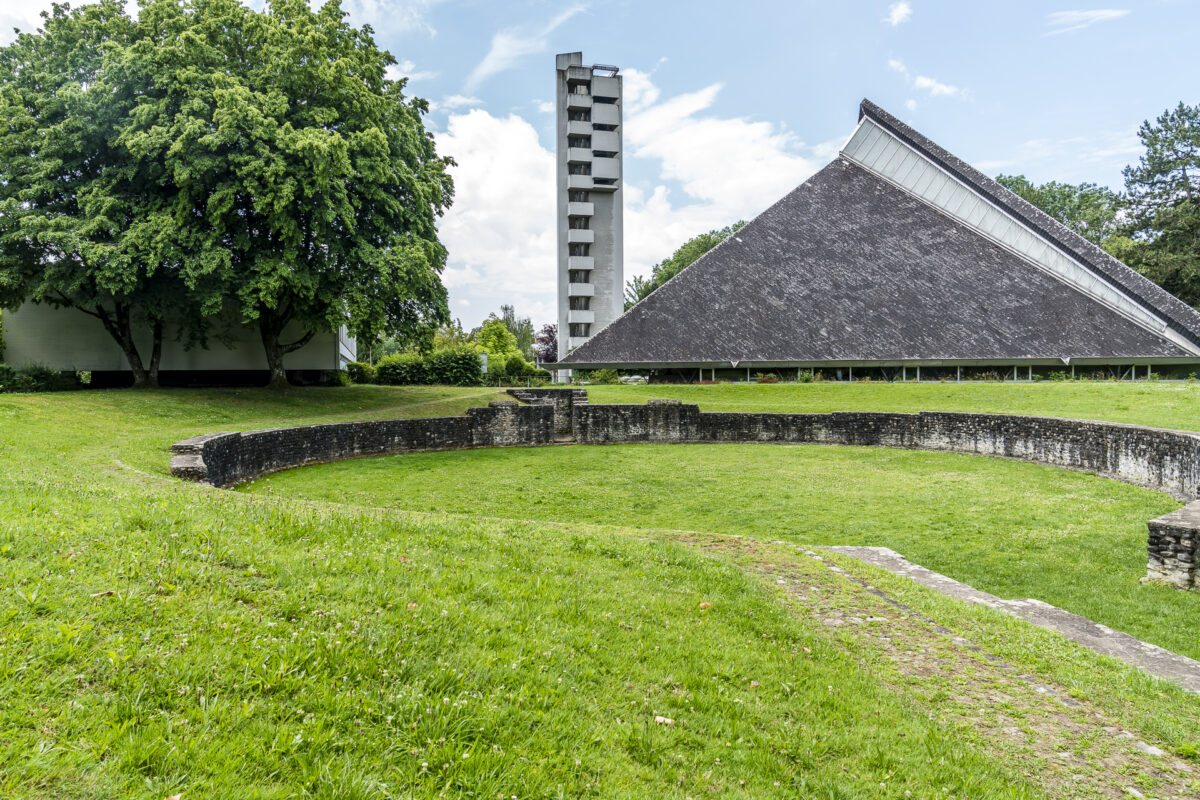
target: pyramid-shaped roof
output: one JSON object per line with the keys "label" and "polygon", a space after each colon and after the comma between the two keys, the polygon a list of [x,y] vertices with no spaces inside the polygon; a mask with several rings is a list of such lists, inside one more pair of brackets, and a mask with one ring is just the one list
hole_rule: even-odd
{"label": "pyramid-shaped roof", "polygon": [[1083,238],[941,148],[872,103],[863,100],[858,128],[834,161],[567,356],[561,363],[574,367],[687,367],[892,364],[1141,363],[1200,362],[1200,314]]}

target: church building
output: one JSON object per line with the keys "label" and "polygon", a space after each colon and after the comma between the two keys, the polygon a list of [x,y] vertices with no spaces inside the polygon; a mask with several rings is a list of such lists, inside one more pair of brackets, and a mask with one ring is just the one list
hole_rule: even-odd
{"label": "church building", "polygon": [[561,360],[561,365],[577,369],[614,368],[685,380],[746,377],[759,373],[819,370],[828,378],[920,376],[947,379],[980,375],[1025,379],[1052,371],[1073,375],[1076,369],[1122,377],[1144,377],[1150,370],[1200,363],[1200,313],[866,99],[861,103],[858,126],[835,160]]}

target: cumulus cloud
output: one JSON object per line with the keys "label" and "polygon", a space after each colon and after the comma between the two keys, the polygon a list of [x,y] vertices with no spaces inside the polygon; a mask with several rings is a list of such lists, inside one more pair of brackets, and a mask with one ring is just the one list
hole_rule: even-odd
{"label": "cumulus cloud", "polygon": [[523,57],[543,52],[548,48],[547,36],[560,26],[574,16],[586,9],[584,5],[575,5],[565,9],[543,26],[536,29],[524,27],[507,28],[496,33],[493,37],[489,51],[469,75],[465,87],[467,91],[473,91],[488,78],[512,67]]}
{"label": "cumulus cloud", "polygon": [[913,9],[908,2],[895,2],[889,5],[887,15],[883,20],[894,27],[899,25],[906,21],[911,17]]}
{"label": "cumulus cloud", "polygon": [[1042,35],[1047,36],[1057,35],[1085,28],[1098,23],[1116,20],[1130,13],[1130,9],[1094,9],[1090,10],[1075,10],[1052,12],[1046,16],[1045,24],[1049,29]]}
{"label": "cumulus cloud", "polygon": [[[623,69],[625,92],[624,148],[627,181],[624,186],[625,277],[642,274],[685,241],[701,232],[755,216],[834,156],[843,139],[809,146],[780,124],[713,114],[711,109],[721,90],[720,83],[665,99],[646,73]],[[557,319],[556,295],[555,162],[552,150],[540,145],[535,127],[520,116],[496,117],[478,108],[449,116],[447,132],[437,135],[438,152],[455,157],[456,203],[441,223],[441,237],[451,253],[445,280],[454,301],[469,299],[469,308],[461,306],[465,324],[474,325],[503,302],[510,302],[538,323]],[[647,180],[630,180],[631,173],[653,176]]]}
{"label": "cumulus cloud", "polygon": [[453,156],[458,164],[452,169],[457,199],[440,223],[440,238],[449,250],[449,263],[443,279],[462,314],[475,313],[480,319],[465,318],[465,324],[476,324],[490,311],[498,311],[500,303],[513,303],[521,314],[529,315],[538,323],[557,319],[556,296],[555,160],[552,152],[541,146],[535,127],[517,115],[498,117],[480,109],[449,115],[446,130],[435,135],[438,153]]}

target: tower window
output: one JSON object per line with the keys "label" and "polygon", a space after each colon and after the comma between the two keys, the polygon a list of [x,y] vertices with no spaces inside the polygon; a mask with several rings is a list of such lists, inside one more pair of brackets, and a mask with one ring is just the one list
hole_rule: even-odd
{"label": "tower window", "polygon": [[569,323],[569,335],[572,337],[585,337],[589,336],[590,327],[590,323]]}
{"label": "tower window", "polygon": [[590,196],[588,191],[580,190],[569,190],[569,202],[589,202],[589,198]]}
{"label": "tower window", "polygon": [[590,228],[590,217],[582,216],[571,216],[569,219],[569,228],[577,230],[586,230]]}
{"label": "tower window", "polygon": [[586,270],[569,270],[569,283],[578,284],[590,284],[590,271]]}
{"label": "tower window", "polygon": [[568,146],[572,148],[580,148],[589,149],[591,146],[591,136],[577,136],[568,137]]}
{"label": "tower window", "polygon": [[582,121],[586,122],[591,120],[591,114],[590,109],[573,109],[568,112],[568,121]]}
{"label": "tower window", "polygon": [[584,243],[573,243],[569,245],[569,256],[590,256],[590,244]]}
{"label": "tower window", "polygon": [[572,163],[568,164],[568,173],[571,175],[591,175],[591,164],[586,162],[580,163]]}
{"label": "tower window", "polygon": [[578,297],[569,297],[569,310],[590,310],[590,305],[591,297],[582,296]]}

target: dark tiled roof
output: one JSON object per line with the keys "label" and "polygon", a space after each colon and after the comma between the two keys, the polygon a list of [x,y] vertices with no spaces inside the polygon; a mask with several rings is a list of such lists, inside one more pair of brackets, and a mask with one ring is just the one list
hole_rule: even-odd
{"label": "dark tiled roof", "polygon": [[873,174],[840,157],[563,359],[563,365],[710,364],[735,361],[770,362],[986,360],[999,362],[1035,358],[1187,358],[1192,354],[1088,297]]}
{"label": "dark tiled roof", "polygon": [[864,99],[860,105],[860,117],[867,116],[925,155],[1067,252],[1095,272],[1123,289],[1167,321],[1172,328],[1184,334],[1189,340],[1200,343],[1200,313],[1041,210],[947,151],[869,100]]}

